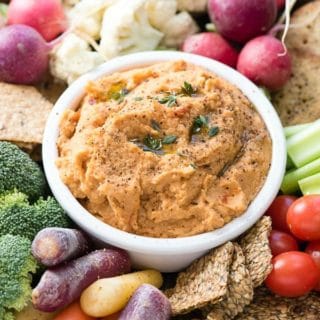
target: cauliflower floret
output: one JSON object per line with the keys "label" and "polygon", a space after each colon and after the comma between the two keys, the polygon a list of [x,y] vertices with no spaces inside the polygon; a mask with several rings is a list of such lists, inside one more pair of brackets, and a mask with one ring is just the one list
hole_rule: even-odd
{"label": "cauliflower floret", "polygon": [[82,0],[63,0],[62,2],[64,6],[71,7],[75,5],[81,1]]}
{"label": "cauliflower floret", "polygon": [[177,10],[177,0],[147,0],[146,4],[146,8],[148,15],[150,23],[153,27],[161,31],[164,27],[167,21],[172,18],[176,14]]}
{"label": "cauliflower floret", "polygon": [[105,11],[101,32],[101,40],[100,45],[101,51],[108,59],[123,54],[154,49],[158,46],[164,34],[155,29],[150,25],[147,12],[145,7],[146,3],[146,0],[119,0]]}
{"label": "cauliflower floret", "polygon": [[178,9],[179,11],[198,12],[204,12],[207,10],[207,6],[208,0],[177,0],[178,5]]}
{"label": "cauliflower floret", "polygon": [[105,61],[103,59],[97,52],[91,51],[89,44],[85,41],[76,35],[71,33],[66,36],[62,42],[53,52],[50,59],[50,70],[53,76],[57,78],[67,82],[69,84],[71,83],[83,74],[91,70]]}
{"label": "cauliflower floret", "polygon": [[188,12],[182,12],[169,19],[162,30],[165,35],[161,44],[168,47],[180,48],[186,38],[190,35],[194,34],[199,31],[199,27]]}
{"label": "cauliflower floret", "polygon": [[99,39],[102,22],[103,15],[106,8],[110,7],[116,0],[82,0],[73,7],[68,13],[68,14],[72,27],[74,27],[78,30],[88,35],[94,39]]}

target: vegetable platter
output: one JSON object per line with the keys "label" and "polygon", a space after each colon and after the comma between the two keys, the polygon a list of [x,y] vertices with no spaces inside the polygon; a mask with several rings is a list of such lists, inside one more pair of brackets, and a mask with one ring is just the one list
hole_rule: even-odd
{"label": "vegetable platter", "polygon": [[[0,2],[0,305],[0,320],[153,320],[274,319],[318,319],[320,311],[320,82],[319,76],[320,62],[320,1],[270,0],[46,0],[12,0]],[[137,268],[126,251],[116,247],[99,244],[71,220],[50,191],[43,169],[41,152],[44,128],[52,107],[61,95],[74,81],[107,61],[130,53],[155,50],[176,50],[206,57],[220,62],[236,70],[260,87],[278,113],[283,125],[287,146],[287,168],[279,193],[261,219],[241,236],[209,251],[179,273],[168,274],[147,268]],[[197,87],[185,81],[177,94],[170,92],[159,101],[160,107],[171,108],[177,105],[177,100],[197,96]],[[211,139],[219,135],[219,126],[208,126],[208,118],[202,115],[194,120],[191,134],[207,134]],[[162,139],[146,138],[148,149],[172,148],[177,142],[177,136],[168,134]],[[118,90],[112,99],[121,104],[130,91]],[[160,132],[161,126],[153,121],[154,132]],[[190,170],[198,169],[194,164]]]}

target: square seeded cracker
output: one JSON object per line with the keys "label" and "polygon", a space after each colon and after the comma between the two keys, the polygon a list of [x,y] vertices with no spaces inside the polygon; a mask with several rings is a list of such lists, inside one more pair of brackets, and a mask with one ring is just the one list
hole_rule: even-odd
{"label": "square seeded cracker", "polygon": [[306,296],[298,298],[283,298],[272,294],[269,290],[264,287],[260,287],[255,290],[254,301],[246,307],[242,313],[235,318],[235,320],[320,320],[320,295],[316,293],[312,293]]}
{"label": "square seeded cracker", "polygon": [[0,83],[0,140],[30,144],[38,144],[42,143],[42,138],[45,125],[48,116],[53,106],[50,102],[45,99],[34,87]]}
{"label": "square seeded cracker", "polygon": [[208,254],[192,263],[192,265],[186,269],[186,271],[179,273],[174,289],[169,289],[167,293],[172,307],[173,315],[188,313],[189,312],[207,305],[216,303],[221,300],[227,291],[227,286],[229,271],[232,260],[234,248],[233,243],[229,242],[213,250]]}
{"label": "square seeded cracker", "polygon": [[240,240],[239,243],[245,256],[246,264],[248,270],[254,287],[260,286],[264,281],[272,269],[272,262],[271,264],[272,256],[268,238],[270,234],[271,230],[271,217],[265,216],[257,222]]}
{"label": "square seeded cracker", "polygon": [[207,313],[207,320],[228,320],[232,319],[243,310],[246,305],[249,305],[253,298],[253,286],[249,272],[246,267],[245,262],[245,258],[241,249],[238,244],[234,244],[234,252],[233,261],[231,266],[230,271],[228,282],[228,291],[226,295],[222,301],[205,309],[210,311]]}

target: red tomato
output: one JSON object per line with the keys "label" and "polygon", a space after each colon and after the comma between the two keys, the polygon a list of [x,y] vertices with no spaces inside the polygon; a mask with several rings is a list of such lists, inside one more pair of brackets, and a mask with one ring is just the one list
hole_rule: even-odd
{"label": "red tomato", "polygon": [[275,256],[285,252],[292,251],[297,251],[299,250],[297,241],[294,237],[284,232],[275,230],[272,230],[270,235],[269,238],[270,247],[272,252],[272,255]]}
{"label": "red tomato", "polygon": [[91,317],[85,314],[82,310],[79,303],[77,302],[75,302],[70,305],[58,314],[54,319],[55,320],[95,320],[96,318]]}
{"label": "red tomato", "polygon": [[274,229],[286,232],[290,232],[289,225],[288,227],[287,220],[287,212],[292,203],[297,199],[296,197],[292,196],[285,195],[281,195],[275,198],[275,199],[267,211],[266,210],[266,215],[270,216],[272,220],[272,225]]}
{"label": "red tomato", "polygon": [[[305,250],[312,258],[313,260],[316,264],[318,268],[318,269],[320,273],[320,241],[315,241],[309,243]],[[319,281],[315,288],[316,291],[320,291],[320,281]]]}
{"label": "red tomato", "polygon": [[302,240],[311,241],[320,240],[320,195],[308,195],[300,198],[293,203],[290,207],[287,214],[287,222],[291,231],[293,235]]}
{"label": "red tomato", "polygon": [[297,297],[306,294],[316,286],[320,278],[319,271],[315,263],[309,255],[305,253],[296,251],[283,253],[273,258],[272,262],[273,264],[273,269],[265,281],[266,286],[273,292],[281,296],[290,297]]}

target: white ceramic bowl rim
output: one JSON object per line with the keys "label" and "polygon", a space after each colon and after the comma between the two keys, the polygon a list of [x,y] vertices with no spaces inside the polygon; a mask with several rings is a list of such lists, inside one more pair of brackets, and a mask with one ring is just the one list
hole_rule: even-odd
{"label": "white ceramic bowl rim", "polygon": [[[69,215],[78,225],[86,230],[90,230],[92,235],[105,242],[135,252],[143,252],[149,254],[185,254],[210,249],[235,238],[244,232],[258,220],[268,207],[277,194],[285,171],[286,155],[286,148],[282,125],[273,107],[261,90],[245,77],[233,69],[225,65],[211,59],[187,53],[167,51],[153,51],[133,54],[116,58],[107,62],[91,72],[79,78],[65,91],[55,105],[49,117],[44,134],[43,147],[43,161],[46,174],[49,184],[54,195]],[[219,229],[209,232],[187,237],[165,239],[140,236],[122,231],[100,221],[86,210],[76,199],[60,178],[55,162],[58,156],[56,142],[59,132],[59,123],[62,112],[69,107],[74,108],[78,106],[84,94],[84,89],[89,80],[95,80],[107,74],[165,61],[178,60],[182,59],[211,71],[232,83],[236,86],[248,97],[264,120],[273,142],[271,166],[264,185],[245,213]]]}

